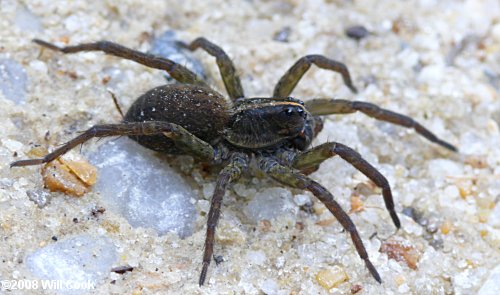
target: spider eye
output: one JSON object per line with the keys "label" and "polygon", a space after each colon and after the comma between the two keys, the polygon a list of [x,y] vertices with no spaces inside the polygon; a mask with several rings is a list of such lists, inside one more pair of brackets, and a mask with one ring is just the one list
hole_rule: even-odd
{"label": "spider eye", "polygon": [[302,108],[297,108],[297,112],[300,114],[302,114],[304,112]]}
{"label": "spider eye", "polygon": [[291,108],[287,108],[285,111],[286,115],[291,116],[293,113],[293,109]]}
{"label": "spider eye", "polygon": [[287,97],[286,100],[289,101],[297,103],[303,106],[304,104],[304,102],[300,100],[290,96],[291,97]]}

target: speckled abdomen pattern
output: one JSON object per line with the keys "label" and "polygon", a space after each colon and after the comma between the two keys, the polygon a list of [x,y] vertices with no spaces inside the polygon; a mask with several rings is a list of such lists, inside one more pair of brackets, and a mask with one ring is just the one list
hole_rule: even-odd
{"label": "speckled abdomen pattern", "polygon": [[[223,129],[229,119],[229,107],[224,97],[212,90],[204,87],[173,84],[160,86],[153,89],[140,96],[131,106],[125,116],[124,121],[129,122],[161,121],[178,124],[199,138],[209,143],[214,143],[220,137],[220,133]],[[183,153],[175,148],[173,141],[162,135],[156,135],[154,136],[131,136],[131,138],[147,148],[157,151],[172,154],[181,154]]]}

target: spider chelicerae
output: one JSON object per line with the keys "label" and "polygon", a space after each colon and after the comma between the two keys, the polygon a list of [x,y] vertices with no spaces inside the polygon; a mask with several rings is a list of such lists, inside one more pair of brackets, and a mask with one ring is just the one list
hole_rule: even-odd
{"label": "spider chelicerae", "polygon": [[341,75],[346,86],[353,92],[357,92],[352,82],[348,69],[344,64],[321,55],[308,55],[299,59],[279,80],[271,98],[246,98],[234,65],[226,53],[218,46],[203,38],[198,38],[189,44],[180,44],[190,50],[202,49],[215,58],[230,101],[214,90],[187,68],[169,59],[139,52],[115,43],[105,41],[62,47],[37,39],[33,41],[46,48],[66,53],[73,53],[85,51],[99,51],[136,62],[149,67],[164,70],[179,83],[160,86],[150,90],[138,98],[129,109],[121,123],[96,125],[76,137],[42,158],[16,161],[10,167],[36,165],[50,162],[77,146],[94,137],[127,136],[148,148],[162,153],[191,155],[199,160],[223,166],[217,178],[208,216],[202,268],[199,280],[200,285],[204,284],[213,253],[215,231],[221,210],[222,200],[228,185],[238,179],[249,167],[249,161],[254,160],[260,170],[284,185],[309,191],[326,206],[350,235],[357,252],[376,281],[381,282],[381,278],[369,257],[353,222],[326,188],[306,175],[327,159],[337,155],[353,166],[381,188],[386,207],[396,227],[400,229],[400,222],[395,210],[390,186],[386,178],[357,152],[342,143],[328,142],[309,149],[311,142],[323,127],[320,116],[361,112],[373,118],[413,129],[425,138],[452,151],[458,151],[454,146],[442,140],[410,117],[387,110],[367,102],[338,99],[312,99],[304,102],[289,96],[302,77],[313,64],[320,68],[337,72]]}

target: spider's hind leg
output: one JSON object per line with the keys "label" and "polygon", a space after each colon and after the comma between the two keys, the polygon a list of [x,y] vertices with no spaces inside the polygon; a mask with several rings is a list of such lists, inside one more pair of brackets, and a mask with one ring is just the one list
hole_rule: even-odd
{"label": "spider's hind leg", "polygon": [[114,136],[143,136],[159,134],[163,134],[174,141],[175,145],[180,149],[191,155],[196,156],[205,160],[213,160],[215,153],[212,146],[193,135],[182,127],[172,123],[153,121],[149,122],[132,122],[116,124],[95,125],[78,136],[72,139],[57,149],[42,158],[15,161],[10,164],[11,167],[38,165],[50,162],[54,160],[80,144],[82,144],[95,137],[100,138]]}

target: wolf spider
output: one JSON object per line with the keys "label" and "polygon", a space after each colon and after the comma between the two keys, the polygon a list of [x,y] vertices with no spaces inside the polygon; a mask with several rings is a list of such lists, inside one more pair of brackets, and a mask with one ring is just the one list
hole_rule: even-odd
{"label": "wolf spider", "polygon": [[220,216],[222,201],[228,184],[237,180],[244,171],[248,170],[249,160],[255,160],[259,169],[284,185],[309,191],[326,206],[350,235],[357,252],[376,281],[381,283],[381,278],[371,261],[355,226],[349,217],[326,188],[306,175],[306,171],[317,168],[324,160],[337,155],[353,166],[381,188],[386,207],[396,227],[400,229],[400,222],[395,210],[390,186],[386,178],[359,154],[348,146],[335,142],[328,142],[309,149],[311,142],[322,128],[321,115],[353,113],[359,111],[373,118],[413,129],[425,138],[455,152],[455,147],[439,138],[410,117],[387,110],[367,102],[336,99],[312,99],[305,102],[289,96],[302,77],[313,64],[320,68],[336,72],[341,75],[346,86],[353,92],[357,92],[351,80],[349,72],[345,65],[321,55],[308,55],[299,59],[279,80],[271,98],[246,98],[239,78],[231,60],[221,48],[204,38],[199,38],[188,44],[182,43],[184,47],[193,50],[200,48],[215,58],[224,84],[231,101],[227,100],[187,68],[168,59],[136,51],[115,43],[105,41],[62,47],[37,39],[33,42],[46,48],[64,53],[73,53],[85,51],[99,51],[136,62],[149,67],[166,71],[178,84],[160,86],[146,92],[133,103],[121,123],[97,125],[92,127],[42,158],[16,161],[10,167],[36,165],[50,162],[77,146],[94,137],[127,136],[149,149],[170,154],[186,154],[215,165],[224,165],[217,178],[208,216],[202,268],[198,285],[203,285],[213,253],[215,229]]}

